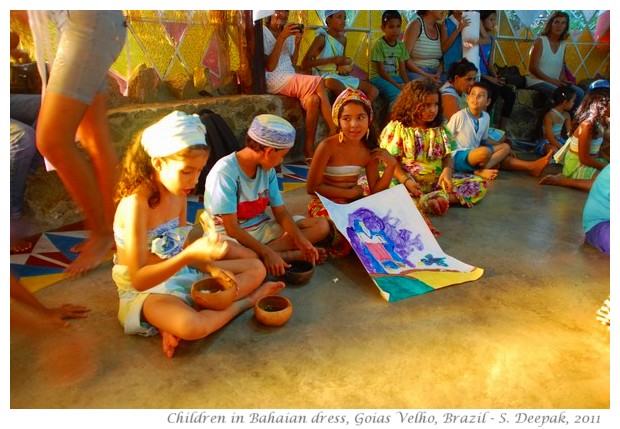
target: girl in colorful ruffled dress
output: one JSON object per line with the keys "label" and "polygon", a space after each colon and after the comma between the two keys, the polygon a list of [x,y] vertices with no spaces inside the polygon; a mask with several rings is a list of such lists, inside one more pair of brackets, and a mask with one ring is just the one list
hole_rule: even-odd
{"label": "girl in colorful ruffled dress", "polygon": [[[269,282],[262,284],[266,271],[260,259],[221,260],[235,257],[234,245],[226,243],[213,231],[189,244],[186,239],[191,228],[186,222],[187,196],[196,184],[209,155],[209,149],[205,141],[205,127],[197,116],[175,111],[146,129],[132,144],[125,156],[117,193],[118,204],[113,225],[117,250],[112,275],[118,289],[120,303],[118,317],[126,333],[148,336],[162,334],[164,355],[172,357],[180,340],[193,340],[203,338],[221,328],[237,315],[253,306],[261,297],[279,292],[285,285],[281,282]],[[230,306],[220,311],[197,309],[191,297],[190,291],[192,283],[207,276],[206,271],[215,276],[222,272],[236,281],[237,298]]]}
{"label": "girl in colorful ruffled dress", "polygon": [[487,190],[487,182],[481,177],[469,174],[454,173],[454,162],[451,154],[456,148],[456,143],[443,123],[443,113],[439,88],[436,84],[427,79],[418,79],[407,84],[396,101],[391,113],[391,120],[382,131],[380,138],[380,146],[396,157],[399,162],[395,170],[394,176],[405,185],[412,196],[419,199],[418,206],[428,213],[439,215],[445,214],[451,204],[459,204],[470,208],[483,198]]}

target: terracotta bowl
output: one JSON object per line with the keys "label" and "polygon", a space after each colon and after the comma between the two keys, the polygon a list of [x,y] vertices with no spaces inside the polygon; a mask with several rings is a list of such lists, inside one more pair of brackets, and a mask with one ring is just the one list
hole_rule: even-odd
{"label": "terracotta bowl", "polygon": [[293,310],[293,306],[290,300],[285,297],[277,295],[264,297],[258,301],[254,308],[255,318],[262,324],[268,326],[280,326],[286,323],[292,315]]}
{"label": "terracotta bowl", "polygon": [[291,267],[287,268],[285,272],[285,279],[287,283],[296,284],[302,284],[308,282],[312,277],[314,273],[314,265],[311,263],[304,260],[298,260],[290,262]]}
{"label": "terracotta bowl", "polygon": [[194,283],[191,288],[191,297],[198,306],[204,309],[222,310],[230,306],[236,298],[237,291],[236,290],[235,284],[216,278],[204,278]]}

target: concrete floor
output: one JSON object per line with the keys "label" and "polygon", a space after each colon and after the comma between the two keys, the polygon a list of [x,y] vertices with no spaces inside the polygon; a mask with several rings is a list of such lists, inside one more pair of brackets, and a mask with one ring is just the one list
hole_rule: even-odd
{"label": "concrete floor", "polygon": [[[93,310],[87,319],[72,321],[72,329],[90,338],[98,368],[93,376],[79,383],[61,388],[49,381],[37,358],[37,352],[22,339],[12,337],[10,353],[10,408],[240,408],[454,408],[556,408],[602,409],[610,407],[610,333],[595,320],[595,312],[610,293],[610,259],[582,242],[581,213],[587,194],[575,190],[538,185],[535,179],[520,173],[504,172],[491,184],[486,198],[474,209],[452,208],[445,217],[432,219],[443,235],[438,240],[446,254],[486,270],[481,279],[394,303],[385,302],[355,256],[326,262],[307,285],[287,287],[282,293],[292,300],[296,310],[286,326],[269,329],[258,324],[249,310],[205,340],[181,343],[173,359],[167,359],[161,351],[161,337],[125,336],[117,320],[117,297],[109,262],[81,278],[67,279],[35,294],[48,306],[70,302],[86,304]],[[292,213],[304,214],[307,198],[304,188],[283,194]]]}

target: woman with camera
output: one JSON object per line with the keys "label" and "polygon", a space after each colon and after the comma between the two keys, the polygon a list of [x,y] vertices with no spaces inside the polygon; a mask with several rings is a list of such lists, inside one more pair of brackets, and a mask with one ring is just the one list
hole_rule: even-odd
{"label": "woman with camera", "polygon": [[305,126],[305,142],[303,152],[308,164],[314,153],[314,145],[320,111],[330,131],[330,135],[336,134],[336,129],[331,119],[331,107],[323,79],[319,76],[315,76],[296,73],[294,65],[297,63],[303,28],[303,24],[287,23],[289,11],[285,10],[277,10],[274,14],[267,18],[263,28],[263,33],[267,92],[271,94],[278,94],[293,97],[300,100],[302,108],[306,111]]}

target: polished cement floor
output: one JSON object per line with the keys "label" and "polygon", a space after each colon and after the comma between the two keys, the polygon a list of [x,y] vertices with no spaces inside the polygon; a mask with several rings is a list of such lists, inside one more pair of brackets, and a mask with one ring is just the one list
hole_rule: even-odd
{"label": "polished cement floor", "polygon": [[[48,306],[71,302],[88,305],[92,310],[88,319],[72,321],[70,330],[88,339],[82,350],[95,356],[95,374],[79,382],[62,386],[52,382],[46,369],[57,356],[40,356],[40,349],[24,339],[12,337],[10,352],[10,408],[226,408],[395,408],[422,409],[499,408],[602,409],[610,407],[610,332],[595,320],[595,313],[610,292],[610,259],[582,242],[581,213],[587,194],[576,190],[538,185],[536,179],[520,173],[504,172],[490,186],[486,198],[474,209],[452,208],[445,217],[432,219],[443,235],[437,240],[447,254],[485,270],[480,280],[441,289],[392,304],[385,302],[355,256],[329,261],[318,269],[309,284],[288,287],[281,293],[293,300],[295,311],[286,326],[269,329],[258,324],[250,309],[215,334],[203,340],[182,343],[171,360],[161,352],[161,337],[125,336],[117,320],[117,297],[109,262],[83,277],[64,280],[35,294]],[[303,188],[283,194],[292,213],[303,214],[307,197]]]}

